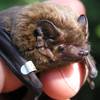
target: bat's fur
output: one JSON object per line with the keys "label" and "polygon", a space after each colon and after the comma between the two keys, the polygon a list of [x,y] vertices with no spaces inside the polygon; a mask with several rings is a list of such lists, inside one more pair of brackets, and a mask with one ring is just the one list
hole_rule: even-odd
{"label": "bat's fur", "polygon": [[[37,3],[32,5],[16,7],[11,8],[0,12],[0,27],[2,27],[7,31],[9,32],[13,43],[18,49],[23,56],[28,60],[32,60],[36,66],[40,71],[50,68],[60,66],[71,63],[71,62],[80,61],[84,60],[84,57],[80,56],[79,54],[82,50],[86,50],[90,51],[90,47],[88,43],[88,24],[87,20],[83,20],[81,23],[80,16],[78,16],[67,6],[63,6],[56,4],[45,2],[41,3]],[[43,36],[38,37],[40,40],[42,44],[42,47],[40,48],[36,48],[36,44],[37,40],[34,34],[35,30],[39,27],[42,28],[43,34]],[[56,28],[57,29],[53,29],[47,22],[47,24],[45,23],[40,25],[36,24],[41,20],[46,20],[51,22]],[[50,36],[47,34],[52,35],[54,42],[49,45],[46,41],[50,39]],[[63,52],[59,52],[58,47],[60,46],[62,45],[64,46],[63,50],[64,48]],[[96,71],[95,66],[94,69],[91,71],[94,71],[93,75]],[[47,39],[44,38],[46,38],[45,35],[47,35]],[[90,55],[89,58],[91,58]]]}

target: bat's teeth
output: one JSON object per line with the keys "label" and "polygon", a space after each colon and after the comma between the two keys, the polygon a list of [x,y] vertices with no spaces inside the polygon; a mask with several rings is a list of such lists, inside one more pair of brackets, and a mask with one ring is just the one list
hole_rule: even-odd
{"label": "bat's teeth", "polygon": [[51,58],[52,61],[55,61],[55,59],[54,55],[50,49],[46,49],[47,55],[47,56]]}
{"label": "bat's teeth", "polygon": [[54,55],[50,49],[46,48],[39,48],[39,52],[44,55],[48,57],[53,61],[55,61],[55,59]]}

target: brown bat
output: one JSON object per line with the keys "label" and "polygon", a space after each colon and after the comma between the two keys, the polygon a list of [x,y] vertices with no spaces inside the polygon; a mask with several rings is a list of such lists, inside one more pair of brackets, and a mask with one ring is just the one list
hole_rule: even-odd
{"label": "brown bat", "polygon": [[88,28],[88,22],[86,16],[84,15],[77,16],[68,6],[62,6],[60,5],[47,2],[42,2],[44,3],[38,3],[31,5],[16,7],[11,8],[0,12],[0,27],[4,28],[4,29],[11,34],[8,35],[12,38],[12,42],[23,56],[28,60],[32,60],[39,71],[43,71],[51,68],[60,67],[64,65],[67,65],[71,63],[78,62],[84,62],[87,66],[89,70],[88,80],[92,87],[93,85],[93,81],[91,80],[97,76],[97,70],[95,66],[94,60],[90,54],[90,45],[88,41],[88,35],[89,37]]}

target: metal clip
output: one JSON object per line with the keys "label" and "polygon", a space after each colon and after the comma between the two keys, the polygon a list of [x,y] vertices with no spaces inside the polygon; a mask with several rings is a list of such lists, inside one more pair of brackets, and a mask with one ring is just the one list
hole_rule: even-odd
{"label": "metal clip", "polygon": [[35,66],[32,61],[28,61],[23,65],[22,65],[20,70],[23,75],[27,75],[32,72],[34,71],[38,71],[37,70]]}

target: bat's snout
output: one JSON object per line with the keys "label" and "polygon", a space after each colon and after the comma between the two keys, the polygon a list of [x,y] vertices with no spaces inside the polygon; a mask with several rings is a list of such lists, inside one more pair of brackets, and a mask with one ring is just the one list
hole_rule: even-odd
{"label": "bat's snout", "polygon": [[77,58],[81,59],[79,58],[83,58],[83,57],[88,55],[89,53],[89,51],[80,47],[72,45],[69,45],[62,44],[58,45],[58,49],[57,47],[58,53],[62,54],[62,56],[66,57],[64,56],[68,57],[72,57],[77,59]]}

